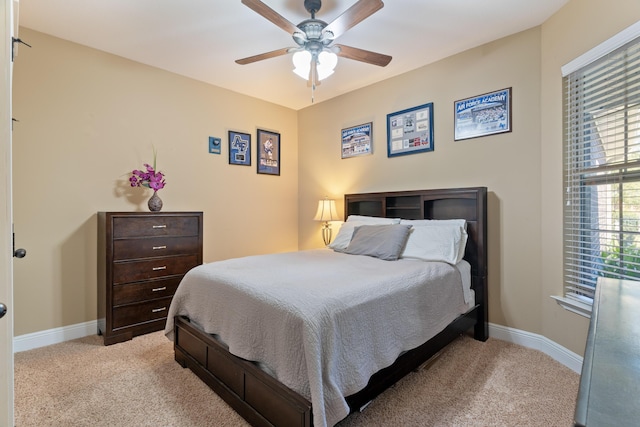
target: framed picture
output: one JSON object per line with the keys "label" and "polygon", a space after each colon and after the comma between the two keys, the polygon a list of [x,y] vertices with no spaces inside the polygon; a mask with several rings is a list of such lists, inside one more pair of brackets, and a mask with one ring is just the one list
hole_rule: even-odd
{"label": "framed picture", "polygon": [[209,140],[209,153],[216,154],[220,154],[221,152],[221,139],[216,137],[211,137],[210,135]]}
{"label": "framed picture", "polygon": [[343,159],[346,158],[372,154],[372,122],[349,128],[342,129],[341,134],[341,153]]}
{"label": "framed picture", "polygon": [[434,150],[434,144],[433,137],[434,133],[433,124],[433,103],[426,104],[393,113],[387,115],[387,145],[388,157],[412,154]]}
{"label": "framed picture", "polygon": [[229,164],[243,165],[250,166],[251,164],[251,137],[249,134],[232,131],[229,131]]}
{"label": "framed picture", "polygon": [[501,90],[457,101],[454,104],[454,140],[460,140],[485,136],[500,133],[511,132],[512,128],[511,117],[512,113],[511,104],[511,88],[506,88]]}
{"label": "framed picture", "polygon": [[279,133],[258,129],[257,134],[258,147],[257,148],[258,154],[257,173],[261,174],[280,175],[280,135]]}

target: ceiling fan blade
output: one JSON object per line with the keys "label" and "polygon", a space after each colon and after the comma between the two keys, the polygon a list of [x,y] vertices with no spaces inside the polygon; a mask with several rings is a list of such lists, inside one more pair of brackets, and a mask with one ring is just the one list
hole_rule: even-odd
{"label": "ceiling fan blade", "polygon": [[290,48],[284,48],[248,57],[236,60],[235,62],[241,65],[244,65],[271,58],[287,54],[290,52]]}
{"label": "ceiling fan blade", "polygon": [[324,28],[323,33],[330,31],[333,35],[334,40],[348,30],[380,9],[385,5],[381,0],[360,0]]}
{"label": "ceiling fan blade", "polygon": [[300,31],[298,27],[272,9],[260,0],[241,0],[241,3],[245,5],[276,25],[288,33],[291,34],[295,32]]}
{"label": "ceiling fan blade", "polygon": [[338,48],[336,54],[341,57],[363,62],[383,67],[389,64],[392,59],[391,56],[369,51],[339,44],[333,46]]}

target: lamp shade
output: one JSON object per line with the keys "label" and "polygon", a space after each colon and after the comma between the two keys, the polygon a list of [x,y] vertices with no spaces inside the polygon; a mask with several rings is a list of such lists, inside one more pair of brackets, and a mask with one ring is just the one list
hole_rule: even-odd
{"label": "lamp shade", "polygon": [[311,53],[307,51],[299,51],[294,53],[292,60],[295,68],[294,73],[306,80],[309,78],[310,67],[311,67],[310,63],[312,59]]}
{"label": "lamp shade", "polygon": [[[321,80],[333,74],[338,58],[336,54],[328,50],[324,50],[319,53],[316,59],[316,67],[318,80]],[[294,66],[294,73],[303,78],[304,79],[308,79],[314,57],[311,52],[305,50],[301,50],[294,53],[292,57],[292,61]]]}
{"label": "lamp shade", "polygon": [[319,221],[335,221],[339,220],[339,218],[336,209],[335,201],[328,199],[323,199],[318,202],[318,208],[314,220]]}
{"label": "lamp shade", "polygon": [[337,56],[335,53],[328,51],[322,51],[318,57],[317,72],[318,70],[318,79],[321,80],[333,74],[335,68],[337,64]]}

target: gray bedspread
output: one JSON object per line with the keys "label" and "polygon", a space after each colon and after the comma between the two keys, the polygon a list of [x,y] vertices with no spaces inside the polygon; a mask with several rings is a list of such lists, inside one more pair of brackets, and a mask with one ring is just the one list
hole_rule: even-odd
{"label": "gray bedspread", "polygon": [[231,259],[198,266],[187,273],[176,292],[169,310],[165,334],[173,340],[173,318],[177,315],[186,316],[207,333],[215,333],[228,345],[230,353],[245,359],[262,362],[281,382],[310,400],[313,406],[314,426],[333,425],[348,415],[349,409],[344,398],[364,388],[372,374],[392,364],[401,353],[419,346],[442,330],[457,317],[468,310],[463,297],[463,287],[459,270],[450,264],[409,260],[385,261],[370,257],[337,253],[327,249],[314,250]]}

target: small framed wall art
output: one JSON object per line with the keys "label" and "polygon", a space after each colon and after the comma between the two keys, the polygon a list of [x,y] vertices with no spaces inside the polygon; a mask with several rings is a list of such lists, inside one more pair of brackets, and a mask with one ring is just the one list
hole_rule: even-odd
{"label": "small framed wall art", "polygon": [[216,137],[211,137],[210,135],[209,140],[209,153],[216,154],[220,154],[221,152],[221,139]]}
{"label": "small framed wall art", "polygon": [[341,154],[343,159],[346,158],[372,154],[372,122],[344,129],[341,132]]}
{"label": "small framed wall art", "polygon": [[387,115],[387,145],[388,157],[412,154],[434,150],[434,142],[433,137],[434,133],[433,122],[434,111],[433,102],[393,113]]}
{"label": "small framed wall art", "polygon": [[258,129],[257,134],[258,147],[257,148],[258,156],[257,169],[257,173],[261,174],[276,175],[280,175],[280,134],[275,132]]}
{"label": "small framed wall art", "polygon": [[233,131],[228,131],[229,139],[229,164],[251,166],[251,135],[249,134]]}
{"label": "small framed wall art", "polygon": [[512,128],[511,117],[511,88],[504,89],[469,98],[455,101],[454,106],[454,140],[460,140],[485,136],[500,133],[511,132]]}

